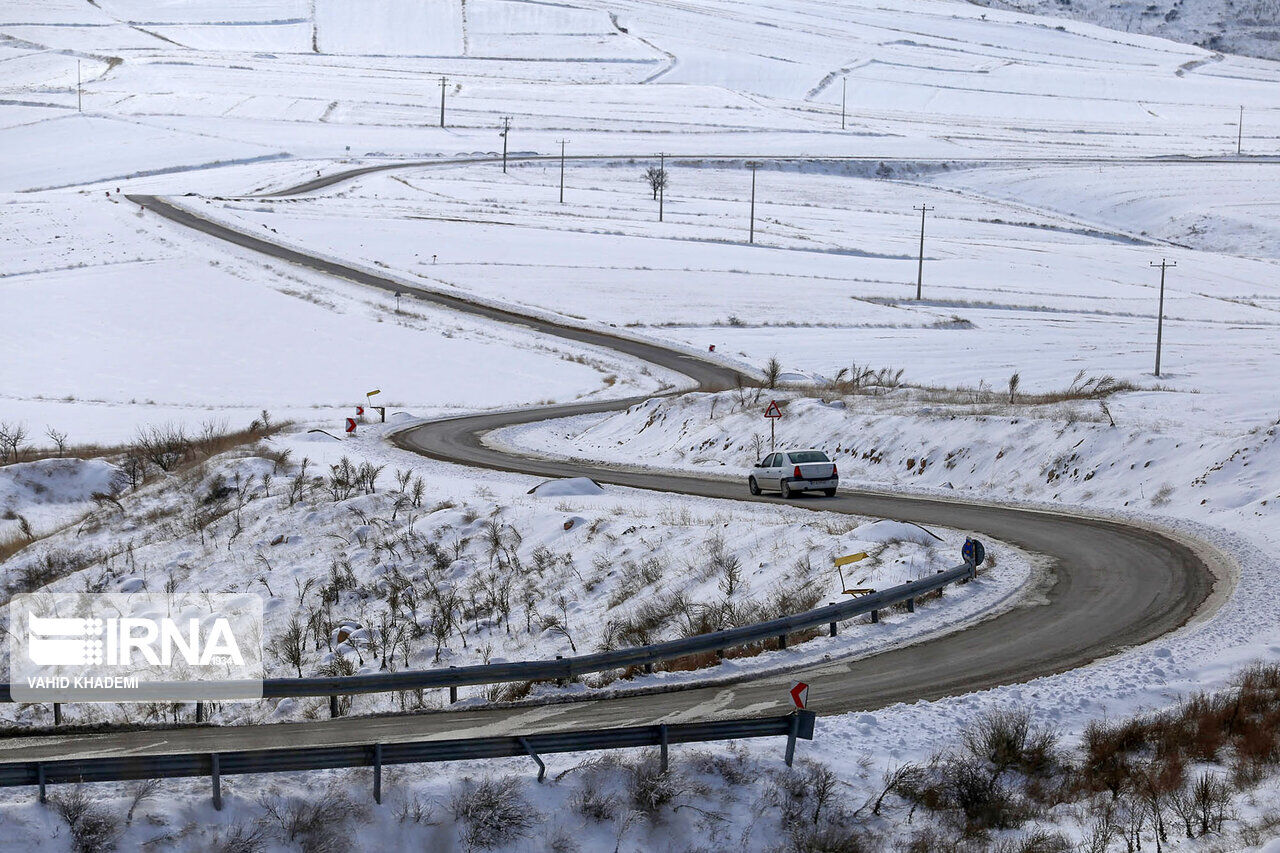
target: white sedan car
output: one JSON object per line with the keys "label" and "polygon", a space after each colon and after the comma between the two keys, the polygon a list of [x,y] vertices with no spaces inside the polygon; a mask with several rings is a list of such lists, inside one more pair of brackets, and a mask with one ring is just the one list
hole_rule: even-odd
{"label": "white sedan car", "polygon": [[751,494],[758,495],[765,490],[778,490],[785,499],[804,491],[821,491],[827,496],[834,496],[838,485],[838,467],[822,450],[806,449],[771,453],[765,456],[754,468],[749,477],[748,483]]}

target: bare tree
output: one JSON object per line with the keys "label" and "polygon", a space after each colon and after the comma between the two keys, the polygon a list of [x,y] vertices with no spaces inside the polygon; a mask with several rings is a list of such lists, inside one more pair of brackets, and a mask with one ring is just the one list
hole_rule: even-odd
{"label": "bare tree", "polygon": [[306,630],[296,613],[291,618],[284,631],[275,637],[268,646],[268,651],[275,659],[284,664],[291,666],[296,670],[298,678],[303,678],[302,667],[304,653]]}
{"label": "bare tree", "polygon": [[27,429],[25,424],[19,422],[15,423],[0,422],[0,463],[20,461],[22,446],[27,437]]}
{"label": "bare tree", "polygon": [[645,170],[644,177],[650,186],[652,193],[652,198],[656,201],[660,191],[664,191],[669,186],[668,173],[665,168],[654,166],[650,166]]}
{"label": "bare tree", "polygon": [[46,434],[56,448],[57,456],[61,459],[65,454],[67,444],[68,434],[57,430],[50,425],[46,430]]}

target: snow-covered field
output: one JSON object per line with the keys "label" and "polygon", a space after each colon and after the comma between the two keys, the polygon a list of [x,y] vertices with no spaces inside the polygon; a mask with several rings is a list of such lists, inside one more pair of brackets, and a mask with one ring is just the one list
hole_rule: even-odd
{"label": "snow-covered field", "polygon": [[[767,611],[784,581],[827,600],[831,554],[876,545],[866,584],[887,585],[949,564],[961,531],[939,531],[943,545],[880,536],[873,520],[611,490],[599,495],[529,496],[530,478],[468,471],[391,449],[372,425],[343,443],[305,430],[336,427],[375,388],[394,417],[658,393],[678,381],[614,355],[405,301],[240,251],[137,210],[124,193],[169,194],[200,214],[427,289],[459,293],[706,351],[758,372],[776,355],[783,369],[781,440],[832,449],[846,481],[974,498],[1069,504],[1136,518],[1207,540],[1239,562],[1236,592],[1209,621],[1080,671],[975,695],[825,719],[803,753],[830,762],[850,803],[876,791],[882,769],[930,757],[988,708],[1024,706],[1076,743],[1088,721],[1163,706],[1191,691],[1221,687],[1244,662],[1280,656],[1274,594],[1277,501],[1275,354],[1280,345],[1277,64],[1214,51],[1270,49],[1275,4],[1226,0],[1193,4],[1016,3],[1078,21],[940,0],[516,2],[423,2],[53,0],[0,5],[0,203],[0,426],[26,425],[29,444],[129,441],[145,425],[244,425],[265,410],[298,426],[112,501],[101,496],[120,485],[108,463],[50,459],[0,467],[0,542],[53,532],[5,561],[5,572],[76,588],[246,588],[264,593],[273,630],[326,603],[347,635],[312,636],[299,663],[272,658],[277,674],[453,664],[557,654],[619,642],[643,603],[668,607],[651,636],[677,637],[694,605],[729,601],[726,620]],[[714,848],[772,849],[781,843],[773,744],[750,745],[733,769],[685,768],[706,789],[641,820],[630,811],[589,819],[578,786],[608,790],[633,770],[586,768],[528,798],[554,819],[498,845],[509,849]],[[619,414],[537,425],[491,438],[540,452],[740,475],[768,433],[755,396],[734,392],[655,399]],[[350,773],[231,781],[228,812],[215,816],[195,785],[167,783],[121,831],[119,846],[312,850],[271,816],[308,791],[364,785]],[[451,801],[472,768],[407,768],[388,782],[395,804],[379,816],[323,798],[355,847],[479,845]],[[877,637],[906,641],[1011,605],[1036,560],[1003,551],[995,572],[909,618],[891,617]],[[263,195],[348,167],[499,152],[501,117],[510,116],[512,153],[614,158],[568,161],[561,205],[558,161],[418,166],[365,176],[299,197]],[[21,793],[3,796],[4,847],[66,851],[68,823]],[[720,674],[758,671],[828,653],[865,654],[869,634],[853,629],[837,642],[725,661]],[[385,466],[374,493],[335,501],[326,482],[341,461]],[[851,367],[902,370],[903,388],[848,394],[828,383]],[[229,720],[308,718],[319,706],[300,702],[225,710]],[[1170,260],[1161,377],[1152,376],[1160,260]],[[1045,404],[1032,398],[1066,389],[1080,375],[1124,390]],[[669,155],[662,223],[641,173]],[[1235,803],[1251,819],[1276,799],[1272,781]],[[920,205],[927,205],[923,300],[915,300]],[[1085,818],[1054,812],[1073,842],[1086,836]],[[757,162],[754,246],[747,243],[752,161]],[[121,814],[130,806],[116,787],[93,796]],[[915,833],[898,803],[880,824]],[[43,709],[13,707],[12,721],[41,723]],[[83,706],[67,712],[85,721],[117,711]],[[359,700],[354,711],[389,710],[386,697]],[[702,677],[661,671],[636,685]],[[527,773],[525,762],[501,762],[493,772]],[[1161,154],[1216,161],[1132,161]],[[427,633],[389,641],[411,621]],[[447,127],[438,127],[443,76]]]}

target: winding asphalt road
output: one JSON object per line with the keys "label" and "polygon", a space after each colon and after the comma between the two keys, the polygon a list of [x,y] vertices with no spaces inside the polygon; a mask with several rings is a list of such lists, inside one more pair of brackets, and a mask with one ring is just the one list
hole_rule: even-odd
{"label": "winding asphalt road", "polygon": [[[481,709],[238,727],[185,729],[16,739],[0,743],[0,761],[150,753],[197,752],[482,735],[576,727],[613,726],[762,714],[790,707],[785,688],[798,677],[811,684],[810,707],[823,714],[872,709],[895,703],[955,695],[1068,670],[1156,638],[1188,622],[1208,599],[1216,580],[1207,563],[1222,560],[1207,546],[1192,546],[1145,527],[1064,513],[867,491],[843,491],[834,499],[799,499],[799,506],[962,529],[1047,557],[1040,588],[1013,608],[966,629],[859,660],[830,662],[732,684],[526,707]],[[742,483],[707,477],[684,476],[514,456],[485,446],[482,436],[497,428],[549,418],[622,409],[638,401],[630,399],[454,417],[415,425],[394,436],[398,446],[447,462],[545,477],[588,476],[607,484],[716,498],[776,502],[777,498],[751,498]],[[447,308],[612,350],[687,376],[701,389],[729,388],[740,376],[731,368],[648,342],[577,327],[436,293],[414,291],[415,297]],[[154,196],[130,196],[135,202],[177,223],[262,254],[323,273],[391,291],[407,290],[402,283],[284,247],[208,220]]]}

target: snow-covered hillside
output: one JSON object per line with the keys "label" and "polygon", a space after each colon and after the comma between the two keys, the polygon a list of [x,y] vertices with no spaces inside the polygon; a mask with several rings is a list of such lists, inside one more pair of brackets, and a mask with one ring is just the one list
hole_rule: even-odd
{"label": "snow-covered hillside", "polygon": [[1273,0],[1161,0],[1155,3],[1144,0],[1020,0],[968,0],[979,6],[1075,19],[1126,32],[1147,34],[1198,45],[1212,50],[1270,59],[1280,58],[1280,6]]}

